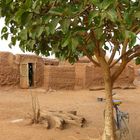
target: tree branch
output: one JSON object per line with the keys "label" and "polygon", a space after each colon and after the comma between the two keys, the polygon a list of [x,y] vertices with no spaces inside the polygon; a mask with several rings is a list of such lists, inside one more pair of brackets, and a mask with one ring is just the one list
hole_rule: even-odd
{"label": "tree branch", "polygon": [[[131,55],[134,55],[135,56],[134,54],[136,53],[137,55],[140,52],[140,45],[136,45],[136,46],[134,46],[133,48],[127,51],[127,52],[120,56],[110,67],[111,69],[114,65],[117,64],[119,61],[125,57],[126,59],[129,59],[131,57]],[[131,59],[132,60],[133,58]],[[133,57],[133,56],[132,56]]]}
{"label": "tree branch", "polygon": [[130,56],[128,59],[129,62],[136,57],[140,56],[140,52],[136,53]]}
{"label": "tree branch", "polygon": [[91,38],[94,38],[92,40],[95,45],[94,53],[97,59],[98,59],[98,56],[100,56],[102,52],[101,47],[100,49],[99,41],[97,40],[93,29],[91,29]]}
{"label": "tree branch", "polygon": [[135,47],[134,45],[134,48],[129,50],[124,54],[121,56],[120,57],[117,61],[117,62],[114,63],[111,67],[112,67],[120,60],[122,59],[120,58],[124,58],[121,64],[117,70],[113,73],[112,77],[113,83],[121,73],[127,64],[129,62],[134,58],[140,56],[140,45],[136,45]]}
{"label": "tree branch", "polygon": [[85,53],[85,54],[89,59],[89,60],[97,66],[100,66],[100,64],[92,58],[92,56],[88,54],[88,53],[85,47],[81,46],[79,46],[79,49]]}
{"label": "tree branch", "polygon": [[123,17],[120,11],[119,6],[118,4],[116,11],[117,9],[117,15],[120,21],[121,19],[122,21]]}
{"label": "tree branch", "polygon": [[129,55],[128,60],[129,61],[130,61],[134,58],[140,56],[140,45],[136,45],[133,49],[132,53]]}
{"label": "tree branch", "polygon": [[121,54],[122,55],[126,53],[127,45],[129,41],[129,39],[127,37],[124,41],[123,45],[122,43],[123,46]]}
{"label": "tree branch", "polygon": [[112,62],[115,56],[117,50],[117,46],[114,46],[110,59],[108,61],[109,66]]}
{"label": "tree branch", "polygon": [[137,32],[138,24],[133,24],[130,30],[133,32]]}
{"label": "tree branch", "polygon": [[92,6],[88,5],[83,9],[83,10],[75,14],[75,15],[70,17],[70,18],[74,18],[81,15],[82,14],[88,9]]}
{"label": "tree branch", "polygon": [[128,62],[127,60],[125,61],[123,61],[119,67],[115,70],[111,77],[112,77],[112,82],[116,82],[115,81],[122,72],[126,66]]}
{"label": "tree branch", "polygon": [[130,54],[134,51],[132,50],[133,49],[129,50],[124,54],[119,57],[111,66],[110,64],[110,68],[111,68],[115,65],[122,59],[125,57],[127,59],[129,55],[132,55]]}
{"label": "tree branch", "polygon": [[136,34],[139,34],[140,32],[140,27],[136,32]]}

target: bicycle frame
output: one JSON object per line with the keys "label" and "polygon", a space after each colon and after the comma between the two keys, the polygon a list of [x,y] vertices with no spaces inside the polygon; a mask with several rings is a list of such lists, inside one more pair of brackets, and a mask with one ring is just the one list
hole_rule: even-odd
{"label": "bicycle frame", "polygon": [[118,105],[114,105],[114,107],[116,115],[115,114],[116,118],[116,123],[117,129],[121,129],[122,125],[121,127],[122,121],[123,119],[124,121],[124,119],[129,121],[129,114],[127,113],[125,113],[119,110]]}
{"label": "bicycle frame", "polygon": [[[116,128],[116,134],[118,139],[121,140],[125,140],[123,139],[124,137],[127,138],[127,140],[133,140],[133,137],[130,130],[128,125],[129,119],[129,114],[121,111],[119,108],[119,105],[123,102],[120,100],[113,100],[113,106],[115,111],[114,114],[115,112],[114,116],[114,120]],[[103,98],[97,98],[97,101],[102,102],[106,100]],[[104,111],[104,116],[105,114],[105,109]],[[114,93],[113,95],[115,95]]]}

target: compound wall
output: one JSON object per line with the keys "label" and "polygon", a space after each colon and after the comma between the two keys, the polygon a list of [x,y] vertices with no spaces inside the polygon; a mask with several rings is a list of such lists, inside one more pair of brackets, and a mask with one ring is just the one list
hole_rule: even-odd
{"label": "compound wall", "polygon": [[[20,66],[20,72],[23,71],[23,73],[25,73],[24,75],[20,73],[20,86],[22,88],[29,88],[29,86],[27,82],[25,81],[28,81],[28,65],[29,63],[33,64],[33,75],[34,85],[32,86],[36,87],[40,87],[43,86],[44,78],[44,62],[42,58],[34,55],[22,55],[24,54],[20,55],[22,54],[18,55],[20,54],[16,55],[16,60],[19,62]],[[24,72],[25,70],[26,72],[26,73]]]}
{"label": "compound wall", "polygon": [[44,71],[44,88],[48,90],[51,89],[74,89],[75,83],[75,68],[72,66],[45,66]]}
{"label": "compound wall", "polygon": [[[33,55],[14,55],[8,52],[0,52],[0,87],[7,86],[18,86],[21,88],[29,88],[28,79],[28,65],[29,63],[33,64],[33,73],[34,87],[43,87],[47,89],[72,89],[77,88],[84,89],[89,88],[104,87],[104,84],[102,76],[102,72],[100,68],[93,65],[88,61],[83,59],[74,65],[71,65],[67,62],[61,62],[60,64],[58,60],[51,60],[45,59],[45,60],[40,57]],[[132,85],[136,76],[138,82],[139,80],[140,82],[140,67],[135,68],[135,69],[129,65],[128,65],[123,72],[116,81],[115,83],[115,87],[128,87]],[[113,73],[115,69],[117,69],[117,65],[112,71]]]}
{"label": "compound wall", "polygon": [[[76,78],[75,83],[75,87],[78,88],[102,88],[104,87],[103,74],[103,73],[100,67],[97,67],[91,64],[81,63],[77,63],[75,66]],[[118,87],[122,88],[126,87],[130,88],[129,87],[133,86],[134,78],[135,80],[134,68],[130,66],[127,66],[122,73],[118,78],[115,83],[114,86],[114,87]],[[117,65],[113,70],[112,68],[112,74],[118,67]]]}
{"label": "compound wall", "polygon": [[133,66],[135,67],[135,83],[136,85],[140,85],[140,65],[135,66],[137,65]]}
{"label": "compound wall", "polygon": [[[0,85],[1,87],[8,86],[14,86],[22,88],[29,88],[28,81],[28,70],[27,70],[29,62],[34,64],[34,80],[33,78],[36,87],[40,87],[43,86],[44,78],[44,63],[42,58],[34,55],[18,55],[20,54],[16,55],[11,54],[13,53],[7,52],[0,52]],[[24,67],[21,66],[25,65],[24,66]],[[22,69],[23,68],[25,69]]]}
{"label": "compound wall", "polygon": [[1,87],[6,86],[15,86],[19,85],[20,78],[19,69],[19,65],[16,61],[16,57],[11,53],[7,52],[0,52],[0,85]]}

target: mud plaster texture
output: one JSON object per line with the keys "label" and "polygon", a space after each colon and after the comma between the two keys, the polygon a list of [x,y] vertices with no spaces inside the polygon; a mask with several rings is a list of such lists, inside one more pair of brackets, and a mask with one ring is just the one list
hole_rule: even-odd
{"label": "mud plaster texture", "polygon": [[20,78],[19,71],[19,65],[17,62],[16,64],[15,57],[13,54],[6,52],[5,53],[1,52],[0,53],[0,87],[7,86],[17,86],[19,83]]}
{"label": "mud plaster texture", "polygon": [[[76,64],[72,65],[65,61],[66,62],[59,62],[58,60],[54,60],[46,59],[33,55],[25,55],[17,54],[19,55],[14,55],[8,52],[0,52],[0,86],[14,86],[22,88],[21,85],[22,85],[26,84],[25,88],[29,88],[26,83],[27,83],[26,80],[22,81],[20,69],[21,69],[21,65],[24,64],[25,66],[29,63],[31,63],[35,64],[34,71],[34,87],[41,87],[47,89],[56,89],[54,90],[63,89],[101,89],[105,86],[104,85],[101,68],[95,66],[88,60],[84,58],[80,59]],[[138,66],[133,66],[132,64],[128,64],[127,66],[119,77],[116,81],[114,87],[124,88],[124,87],[128,88],[133,86],[134,79],[135,81],[140,81],[140,67]],[[117,69],[118,65],[112,69],[112,73],[116,69]],[[26,78],[25,76],[24,79]]]}
{"label": "mud plaster texture", "polygon": [[135,77],[135,81],[133,82],[137,85],[140,85],[140,65],[134,65]]}
{"label": "mud plaster texture", "polygon": [[54,90],[61,89],[74,89],[75,83],[75,67],[71,66],[45,66],[44,71],[44,87],[47,89],[56,89]]}
{"label": "mud plaster texture", "polygon": [[0,86],[2,87],[7,86],[11,86],[20,87],[20,69],[20,65],[25,64],[32,63],[36,64],[35,75],[35,81],[36,87],[38,87],[43,86],[44,79],[43,81],[44,75],[44,63],[42,58],[32,55],[20,55],[22,54],[15,55],[11,54],[13,53],[5,52],[0,52]]}
{"label": "mud plaster texture", "polygon": [[45,65],[49,65],[58,66],[59,64],[59,60],[55,59],[51,59],[45,58],[44,59],[43,58],[44,62]]}
{"label": "mud plaster texture", "polygon": [[24,64],[32,63],[35,64],[34,75],[34,81],[35,87],[39,87],[43,86],[44,79],[43,81],[44,77],[44,62],[42,58],[34,55],[16,55],[17,59],[17,61],[21,64],[19,65]]}
{"label": "mud plaster texture", "polygon": [[[100,67],[97,67],[89,63],[90,64],[86,63],[78,63],[76,64],[75,65],[75,70],[76,74],[75,85],[76,88],[80,88],[84,89],[89,88],[94,89],[99,88],[99,89],[104,87],[103,74],[101,73],[103,73]],[[122,73],[115,82],[114,87],[119,88],[132,88],[134,86],[133,81],[134,83],[135,75],[134,68],[128,65],[127,67],[126,65],[126,67]],[[117,66],[113,68],[111,72],[113,73],[118,67],[119,66]]]}

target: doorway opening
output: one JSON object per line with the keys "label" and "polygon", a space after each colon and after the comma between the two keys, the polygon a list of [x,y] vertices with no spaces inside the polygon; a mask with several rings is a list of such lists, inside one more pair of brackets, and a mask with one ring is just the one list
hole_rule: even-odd
{"label": "doorway opening", "polygon": [[29,83],[29,87],[35,86],[34,85],[34,76],[33,67],[33,63],[28,63],[28,75]]}

